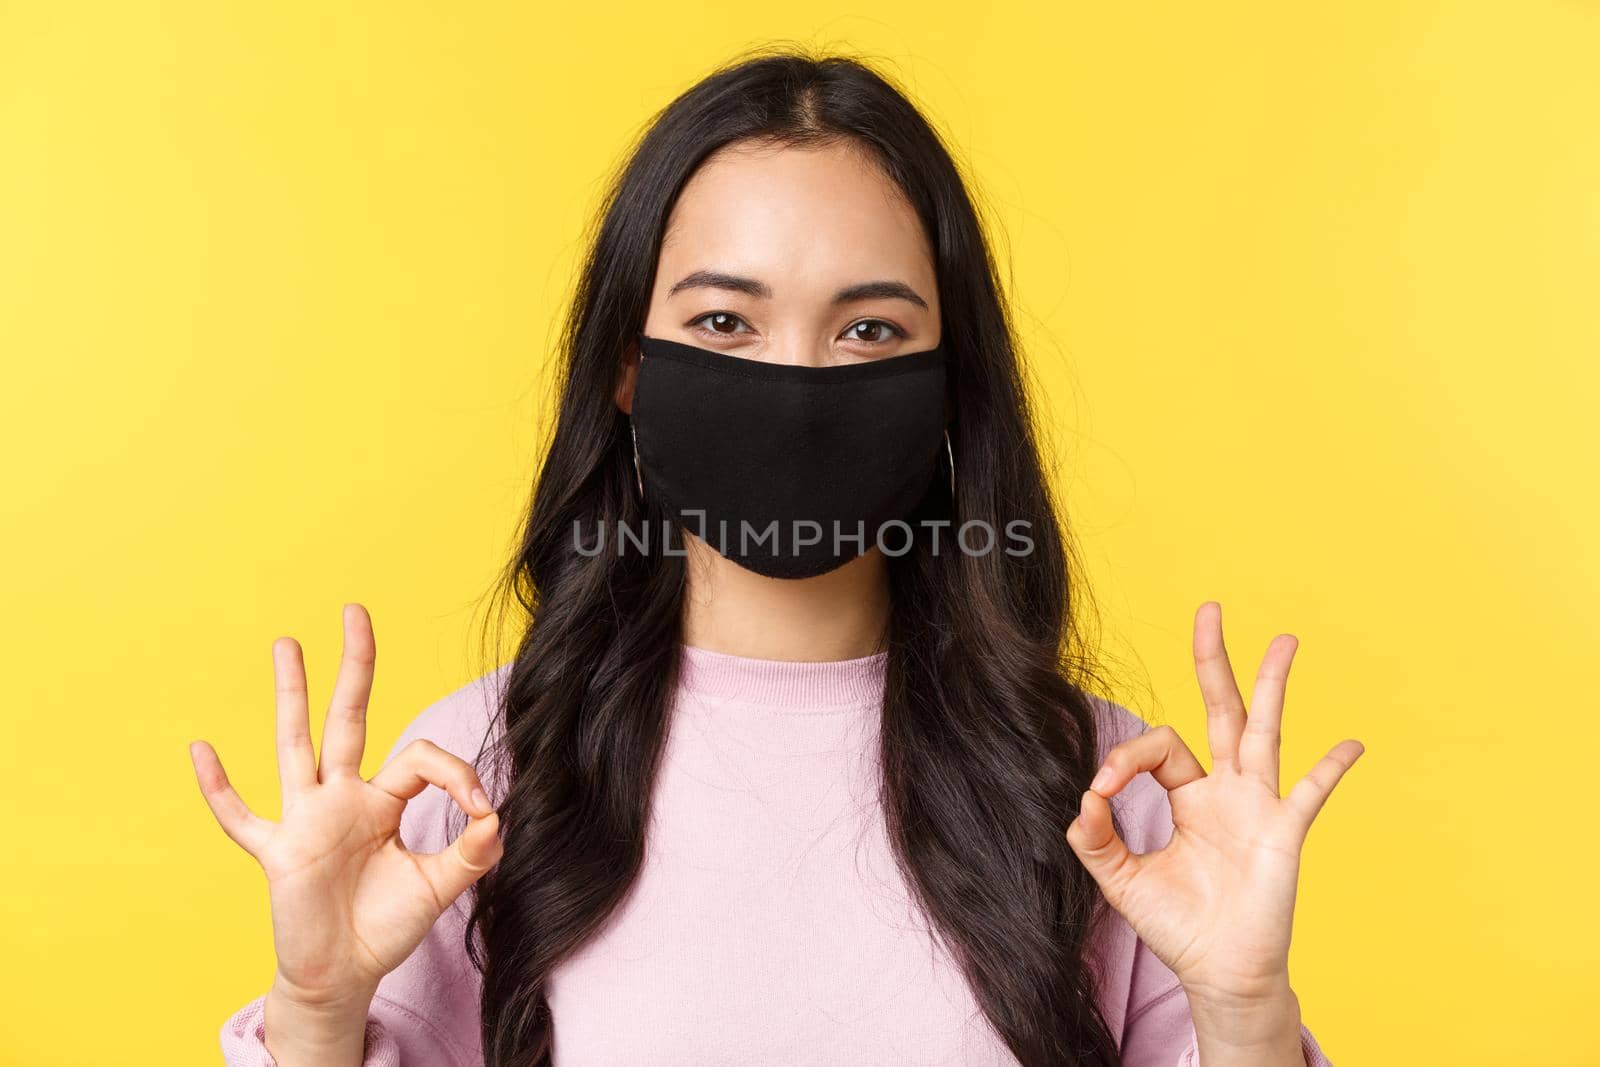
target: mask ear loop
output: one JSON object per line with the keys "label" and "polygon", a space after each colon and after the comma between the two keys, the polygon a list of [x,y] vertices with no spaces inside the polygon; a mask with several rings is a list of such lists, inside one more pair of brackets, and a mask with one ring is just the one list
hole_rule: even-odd
{"label": "mask ear loop", "polygon": [[[644,498],[644,492],[642,484],[636,429],[630,412],[629,420],[633,451],[633,460],[635,471],[637,492],[641,503]],[[641,351],[640,356],[641,367],[644,356]]]}
{"label": "mask ear loop", "polygon": [[955,464],[948,427],[944,432],[944,437],[947,453],[949,476],[949,488],[952,501],[954,501],[956,488],[955,473]]}
{"label": "mask ear loop", "polygon": [[630,432],[633,443],[633,458],[636,480],[636,486],[640,500],[643,501],[644,493],[640,471],[640,466],[636,430],[630,415]]}

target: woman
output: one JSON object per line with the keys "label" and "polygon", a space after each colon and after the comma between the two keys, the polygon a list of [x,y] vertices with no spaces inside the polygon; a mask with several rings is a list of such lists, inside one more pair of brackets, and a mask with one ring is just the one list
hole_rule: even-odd
{"label": "woman", "polygon": [[271,990],[226,1021],[222,1042],[230,1064],[1309,1064],[1327,1063],[1302,1021],[1286,969],[1300,848],[1313,817],[1362,746],[1343,741],[1284,797],[1277,792],[1279,720],[1293,637],[1271,643],[1247,717],[1222,644],[1218,605],[1199,608],[1194,646],[1215,769],[1208,776],[1182,739],[1087,691],[1091,672],[1073,614],[1067,543],[1052,510],[994,269],[958,170],[923,117],[881,77],[849,59],[763,54],[718,71],[669,105],[645,135],[608,198],[569,318],[559,418],[503,589],[529,613],[517,656],[422,712],[369,783],[359,773],[376,646],[365,610],[345,605],[344,650],[318,760],[311,747],[301,651],[291,638],[274,642],[283,815],[275,824],[250,814],[206,743],[191,746],[200,786],[223,828],[269,875],[278,968]]}

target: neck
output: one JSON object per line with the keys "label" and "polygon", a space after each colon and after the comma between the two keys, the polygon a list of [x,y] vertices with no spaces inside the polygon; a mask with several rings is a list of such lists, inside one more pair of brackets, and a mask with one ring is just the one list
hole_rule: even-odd
{"label": "neck", "polygon": [[727,654],[762,659],[819,662],[860,658],[882,651],[889,617],[889,600],[886,559],[876,548],[827,574],[805,579],[776,579],[756,574],[724,558],[705,542],[691,535],[685,537],[687,583],[683,619],[683,640],[686,645]]}

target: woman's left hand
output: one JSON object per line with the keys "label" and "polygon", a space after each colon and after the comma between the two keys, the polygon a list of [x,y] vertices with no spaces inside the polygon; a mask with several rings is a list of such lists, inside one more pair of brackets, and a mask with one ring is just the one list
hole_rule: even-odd
{"label": "woman's left hand", "polygon": [[[1233,1006],[1268,1000],[1288,989],[1288,956],[1301,849],[1312,822],[1342,776],[1365,750],[1358,740],[1336,744],[1283,798],[1279,794],[1280,724],[1288,671],[1298,642],[1289,634],[1275,638],[1264,656],[1247,716],[1223,643],[1219,605],[1213,601],[1200,606],[1195,622],[1194,657],[1205,704],[1213,771],[1208,775],[1182,738],[1169,726],[1159,726],[1111,748],[1066,836],[1106,897],[1155,955],[1175,973],[1190,996]],[[1134,855],[1112,828],[1108,800],[1146,770],[1168,791],[1174,830],[1165,848]]]}

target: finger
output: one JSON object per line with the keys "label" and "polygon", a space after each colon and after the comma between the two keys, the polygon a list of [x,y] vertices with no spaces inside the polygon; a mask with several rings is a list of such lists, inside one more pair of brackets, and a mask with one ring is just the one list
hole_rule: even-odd
{"label": "finger", "polygon": [[493,810],[476,771],[468,762],[425,739],[418,739],[408,744],[371,779],[371,783],[399,799],[407,800],[419,794],[430,784],[443,788],[468,815],[485,816]]}
{"label": "finger", "polygon": [[202,794],[218,823],[229,838],[254,857],[264,844],[271,830],[272,823],[254,814],[230,784],[219,758],[210,744],[202,740],[195,740],[188,747]]}
{"label": "finger", "polygon": [[1298,643],[1294,635],[1278,635],[1269,646],[1259,670],[1240,743],[1239,764],[1241,769],[1258,777],[1269,785],[1277,796],[1279,786],[1282,712],[1288,675]]}
{"label": "finger", "polygon": [[498,835],[498,815],[492,812],[483,818],[471,818],[467,826],[448,847],[440,852],[415,856],[420,868],[432,886],[438,900],[448,905],[492,867],[503,853],[503,846]]}
{"label": "finger", "polygon": [[320,758],[319,779],[324,781],[331,772],[358,775],[366,738],[366,718],[374,674],[375,644],[369,615],[361,604],[344,604],[342,615],[343,633],[342,655],[333,694],[324,727]]}
{"label": "finger", "polygon": [[1204,769],[1178,733],[1169,725],[1161,725],[1113,746],[1108,752],[1100,769],[1090,784],[1091,789],[1106,799],[1113,796],[1138,774],[1147,771],[1165,788],[1169,791],[1206,776]]}
{"label": "finger", "polygon": [[1234,677],[1223,639],[1220,603],[1209,601],[1201,605],[1196,615],[1193,651],[1197,677],[1207,711],[1207,729],[1214,770],[1232,766],[1237,762],[1240,738],[1246,722],[1246,711]]}
{"label": "finger", "polygon": [[285,798],[316,784],[315,758],[310,735],[306,680],[302,652],[298,642],[290,637],[279,637],[273,644],[272,649],[275,669],[277,745],[280,781]]}
{"label": "finger", "polygon": [[1360,741],[1347,739],[1334,746],[1290,791],[1286,802],[1301,816],[1303,827],[1307,830],[1344,774],[1366,750]]}
{"label": "finger", "polygon": [[1092,789],[1083,792],[1079,816],[1069,824],[1066,836],[1070,846],[1100,887],[1108,902],[1117,908],[1125,895],[1125,887],[1138,872],[1143,858],[1131,852],[1116,831],[1112,820],[1109,801]]}

